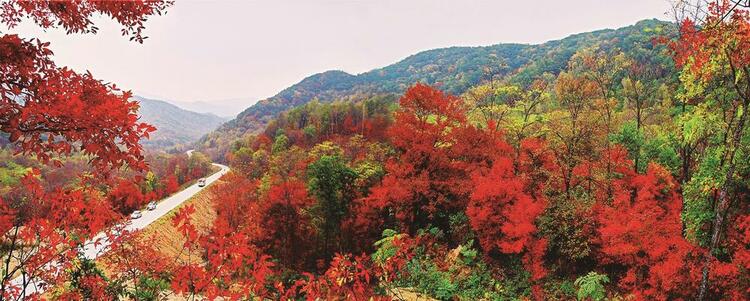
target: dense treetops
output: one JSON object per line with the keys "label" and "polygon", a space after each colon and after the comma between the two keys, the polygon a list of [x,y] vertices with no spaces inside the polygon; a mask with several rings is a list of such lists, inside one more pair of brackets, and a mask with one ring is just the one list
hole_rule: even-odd
{"label": "dense treetops", "polygon": [[[301,104],[263,122],[263,130],[250,133],[234,128],[234,135],[212,134],[202,141],[210,156],[228,161],[233,171],[208,188],[210,206],[206,221],[193,219],[197,207],[187,204],[169,217],[181,252],[172,259],[141,233],[112,235],[120,218],[148,199],[174,192],[179,185],[208,173],[209,159],[201,154],[140,157],[138,140],[114,150],[108,146],[132,132],[113,132],[117,139],[92,142],[100,152],[82,150],[70,163],[96,156],[95,166],[111,173],[93,173],[82,163],[78,182],[56,180],[53,168],[39,168],[46,159],[69,153],[85,128],[65,128],[70,134],[54,140],[13,136],[14,146],[37,155],[41,162],[0,152],[14,161],[0,166],[0,181],[18,186],[0,194],[0,232],[9,246],[1,252],[9,269],[3,270],[1,299],[23,299],[12,280],[17,273],[55,285],[51,299],[161,299],[171,295],[233,300],[397,300],[419,295],[441,300],[568,300],[750,300],[750,207],[747,203],[750,163],[747,159],[750,136],[744,112],[750,103],[749,59],[745,52],[750,30],[748,13],[726,0],[711,4],[706,18],[681,22],[678,36],[660,22],[643,22],[625,29],[584,34],[540,46],[504,45],[486,48],[438,50],[406,59],[424,69],[441,70],[441,56],[462,58],[467,50],[534,54],[523,60],[482,61],[481,78],[461,84],[433,79],[412,79],[389,95],[347,95],[360,77],[333,72],[305,81],[305,87],[327,87],[347,97],[333,101],[308,101],[300,90]],[[70,17],[87,27],[88,10],[99,3],[30,6],[11,2],[11,6]],[[80,258],[79,244],[103,230],[115,241],[105,260],[94,262]],[[129,117],[135,110],[108,87],[92,82],[101,95],[72,101],[104,103]],[[147,9],[138,4],[114,5],[123,15],[155,13],[163,4]],[[123,124],[139,138],[150,129],[126,117]],[[23,111],[35,103],[8,98],[7,108]],[[52,106],[60,116],[77,115],[76,107]],[[13,134],[19,124],[9,118],[2,131]],[[388,89],[397,80],[372,84]],[[24,74],[33,77],[46,71],[33,69]],[[65,80],[76,81],[81,78],[66,72]],[[135,169],[115,169],[124,162]],[[44,149],[50,143],[61,149]],[[100,7],[106,15],[111,6]]]}
{"label": "dense treetops", "polygon": [[[710,31],[695,31],[690,23],[683,25],[679,39],[671,35],[670,27],[651,27],[642,25],[636,30],[611,40],[595,38],[608,32],[581,35],[570,38],[597,41],[560,56],[548,56],[506,73],[487,70],[484,78],[462,90],[460,97],[450,95],[448,86],[416,84],[405,90],[396,107],[388,105],[373,115],[371,98],[360,96],[329,104],[314,101],[279,114],[258,135],[248,135],[224,148],[235,171],[257,185],[253,197],[236,199],[241,208],[262,208],[268,195],[298,195],[298,202],[287,201],[283,216],[260,209],[262,219],[281,220],[264,224],[282,225],[291,217],[298,221],[294,227],[276,227],[271,240],[261,229],[253,245],[277,260],[269,273],[282,273],[273,290],[256,292],[274,298],[296,297],[340,299],[399,298],[405,294],[422,293],[438,299],[505,298],[558,299],[634,298],[640,300],[704,299],[748,299],[746,216],[744,175],[746,162],[732,158],[745,151],[747,131],[742,125],[743,91],[726,90],[730,83],[712,75],[696,81],[706,71],[729,70],[742,64],[740,52],[735,56],[698,52],[706,41],[717,43],[724,39],[693,36],[708,35]],[[342,92],[358,77],[334,72],[304,80],[307,87],[319,87],[328,79],[348,82],[333,89]],[[299,234],[294,247],[304,251],[306,260],[290,257],[282,243]],[[716,225],[714,206],[724,198],[732,202],[719,214],[733,221]],[[741,29],[747,21],[739,12],[723,32]],[[697,69],[691,65],[701,60],[730,68]],[[365,131],[367,123],[380,119],[386,131]],[[217,134],[204,142],[217,144],[223,135]],[[710,238],[717,231],[727,239]]]}

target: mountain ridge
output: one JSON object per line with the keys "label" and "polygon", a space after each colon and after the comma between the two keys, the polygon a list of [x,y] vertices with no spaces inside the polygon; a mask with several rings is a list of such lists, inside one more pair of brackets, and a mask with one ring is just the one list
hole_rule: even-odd
{"label": "mountain ridge", "polygon": [[296,84],[282,90],[274,96],[260,100],[238,114],[236,118],[225,123],[218,128],[216,132],[238,135],[246,133],[257,133],[271,120],[281,112],[317,99],[323,102],[376,94],[398,94],[418,81],[436,86],[448,93],[459,95],[482,80],[487,67],[504,65],[495,74],[504,77],[510,76],[512,81],[522,84],[530,84],[534,77],[546,72],[557,74],[566,66],[569,59],[576,51],[600,43],[607,43],[610,47],[629,48],[638,43],[652,43],[652,38],[665,27],[673,27],[673,23],[656,19],[647,19],[628,26],[615,29],[601,29],[588,32],[573,34],[561,39],[548,41],[540,44],[502,43],[485,46],[456,46],[426,50],[410,55],[403,59],[392,64],[354,75],[340,70],[329,70],[307,76]]}
{"label": "mountain ridge", "polygon": [[187,110],[166,101],[142,97],[136,95],[131,98],[139,103],[139,114],[143,121],[155,126],[158,129],[150,135],[150,139],[142,141],[143,147],[154,149],[160,149],[174,147],[183,144],[189,144],[196,141],[206,134],[215,129],[228,119],[209,113],[200,113]]}

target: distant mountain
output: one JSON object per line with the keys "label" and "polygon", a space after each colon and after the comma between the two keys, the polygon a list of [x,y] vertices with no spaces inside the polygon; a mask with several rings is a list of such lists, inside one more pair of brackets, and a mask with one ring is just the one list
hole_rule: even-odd
{"label": "distant mountain", "polygon": [[169,102],[188,110],[201,113],[210,113],[222,117],[227,117],[227,119],[233,119],[242,111],[250,105],[254,103],[257,99],[245,98],[233,98],[231,99],[219,99],[207,101],[181,102],[183,101],[171,101]]}
{"label": "distant mountain", "polygon": [[227,120],[227,119],[211,114],[203,113],[198,113],[186,110],[164,101],[146,98],[138,96],[133,97],[140,105],[139,113],[143,121],[156,127],[157,131],[151,134],[151,139],[142,141],[143,145],[148,148],[168,148],[182,144],[188,144],[196,141],[202,136],[214,130]]}
{"label": "distant mountain", "polygon": [[458,95],[482,81],[487,73],[487,68],[498,68],[490,73],[499,76],[510,76],[511,80],[522,85],[530,83],[537,77],[546,72],[557,74],[566,67],[571,56],[583,48],[598,45],[607,48],[618,48],[637,59],[668,59],[654,46],[653,38],[667,30],[674,30],[674,24],[653,19],[641,21],[634,25],[614,30],[608,29],[572,35],[563,39],[537,45],[517,44],[499,44],[481,47],[454,47],[430,50],[418,53],[394,64],[357,75],[352,75],[342,71],[328,71],[310,76],[270,98],[259,101],[242,112],[233,120],[221,126],[213,136],[235,136],[260,130],[279,113],[317,98],[322,102],[326,102],[371,94],[398,94],[417,82],[421,82],[436,86],[444,91]]}

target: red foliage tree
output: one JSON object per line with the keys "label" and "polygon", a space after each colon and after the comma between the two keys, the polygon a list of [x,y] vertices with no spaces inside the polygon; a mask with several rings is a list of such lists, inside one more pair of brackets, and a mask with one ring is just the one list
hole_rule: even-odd
{"label": "red foliage tree", "polygon": [[525,181],[514,173],[513,162],[511,158],[498,158],[488,174],[474,178],[476,185],[466,211],[473,229],[475,230],[484,249],[489,252],[495,250],[505,253],[521,253],[533,240],[533,234],[537,231],[534,224],[536,217],[544,210],[545,202],[544,198],[535,198],[525,192],[526,185]]}
{"label": "red foliage tree", "polygon": [[300,269],[305,262],[310,258],[309,254],[312,246],[308,244],[310,236],[314,235],[307,218],[302,212],[314,203],[314,199],[309,197],[304,183],[295,179],[291,179],[272,186],[261,206],[261,212],[262,220],[260,221],[265,233],[258,245],[262,246],[266,253],[273,255],[285,266]]}
{"label": "red foliage tree", "polygon": [[597,206],[599,228],[600,258],[602,265],[614,264],[625,267],[626,271],[619,279],[620,287],[642,299],[667,300],[678,298],[690,298],[696,290],[699,280],[700,270],[696,260],[701,253],[683,238],[681,220],[682,201],[676,189],[677,185],[669,172],[662,167],[651,163],[646,173],[625,177],[623,186],[614,188],[611,203],[599,202]]}
{"label": "red foliage tree", "polygon": [[455,134],[456,129],[464,126],[466,122],[465,113],[461,100],[455,97],[446,95],[439,91],[423,84],[417,84],[408,90],[400,100],[400,109],[395,114],[395,122],[389,129],[388,134],[391,142],[400,154],[398,158],[390,161],[386,164],[387,173],[381,185],[372,189],[370,200],[377,207],[384,208],[389,207],[394,210],[396,219],[408,228],[411,233],[431,222],[446,225],[449,214],[462,211],[468,199],[468,176],[460,159],[464,155],[456,151],[456,145],[462,143]]}
{"label": "red foliage tree", "polygon": [[124,179],[120,179],[113,187],[108,196],[113,209],[122,214],[125,215],[129,214],[143,205],[146,199],[142,192],[140,187],[136,183],[131,180]]}
{"label": "red foliage tree", "polygon": [[222,219],[231,230],[237,230],[249,223],[257,224],[262,215],[259,209],[258,198],[258,182],[244,177],[233,172],[224,176],[223,181],[216,184],[211,187],[211,193],[213,201],[213,206],[217,213],[217,219]]}
{"label": "red foliage tree", "polygon": [[322,276],[317,276],[310,274],[306,274],[307,279],[303,279],[295,283],[286,293],[283,300],[291,300],[301,294],[305,296],[305,300],[356,300],[360,301],[371,300],[390,300],[390,298],[376,295],[374,291],[375,276],[372,270],[372,264],[368,256],[364,255],[356,256],[340,254],[336,254],[331,261],[330,266]]}
{"label": "red foliage tree", "polygon": [[200,233],[191,222],[190,215],[195,211],[194,207],[188,206],[179,210],[173,219],[173,224],[186,238],[183,251],[192,256],[200,256],[205,263],[193,261],[179,261],[175,268],[172,279],[172,291],[190,296],[202,295],[211,300],[219,298],[235,300],[252,295],[262,297],[267,295],[266,283],[273,272],[270,257],[262,253],[252,242],[252,238],[257,235],[256,229],[249,227],[241,227],[233,231],[224,219],[217,219],[209,232],[204,234]]}
{"label": "red foliage tree", "polygon": [[[34,39],[26,40],[12,34],[3,34],[0,40],[0,131],[9,134],[9,140],[16,146],[19,153],[36,155],[40,160],[48,162],[58,155],[68,155],[75,151],[91,156],[91,162],[97,173],[106,173],[112,169],[126,166],[138,170],[146,169],[139,141],[155,129],[151,126],[137,121],[137,103],[130,101],[130,93],[120,91],[113,85],[103,83],[88,73],[80,74],[54,64],[49,44]],[[8,208],[7,213],[16,213],[12,227],[0,237],[11,245],[2,252],[4,262],[16,262],[12,269],[3,269],[0,296],[5,299],[27,298],[25,290],[31,282],[63,283],[79,251],[77,247],[117,219],[111,208],[90,183],[83,183],[75,190],[56,189],[50,192],[43,191],[34,171],[24,179],[24,199],[6,200],[2,208]],[[69,33],[91,33],[97,31],[92,20],[96,15],[105,15],[123,25],[123,33],[140,42],[145,38],[142,34],[143,24],[148,16],[161,13],[171,4],[161,1],[108,2],[104,1],[17,1],[5,1],[0,7],[0,21],[11,29],[27,17],[43,28],[61,27]],[[101,288],[100,279],[86,278],[84,281],[90,289]],[[17,281],[13,278],[20,274],[25,275]],[[23,216],[18,215],[23,211],[15,209],[24,207]]]}
{"label": "red foliage tree", "polygon": [[175,192],[179,189],[179,185],[177,179],[177,178],[174,174],[170,174],[162,181],[164,181],[163,185],[164,187],[165,195],[162,196],[165,196],[171,194]]}
{"label": "red foliage tree", "polygon": [[[474,188],[466,210],[466,215],[486,254],[497,252],[504,254],[521,254],[526,269],[531,272],[532,281],[537,281],[547,274],[543,258],[545,254],[547,242],[537,234],[536,220],[546,207],[547,202],[540,190],[544,182],[539,177],[544,167],[550,168],[553,166],[551,157],[542,154],[543,145],[537,139],[521,142],[521,152],[504,152],[494,158],[492,168],[487,173],[476,173],[473,178]],[[532,287],[535,298],[542,298],[542,287],[536,284]],[[515,153],[521,153],[521,158],[512,158]]]}
{"label": "red foliage tree", "polygon": [[[38,40],[24,40],[15,35],[5,34],[0,39],[0,76],[0,130],[10,134],[10,141],[21,147],[21,152],[34,154],[43,160],[49,160],[51,154],[70,154],[75,146],[84,153],[94,156],[93,164],[99,167],[128,165],[135,168],[144,168],[139,140],[155,129],[151,125],[138,122],[137,103],[130,101],[130,92],[121,93],[114,85],[105,84],[95,79],[90,73],[78,74],[69,69],[56,66],[52,60],[49,45]],[[109,16],[123,26],[123,33],[140,42],[146,37],[142,36],[143,23],[148,16],[163,13],[170,3],[158,1],[111,2],[91,1],[69,2],[45,1],[10,1],[2,5],[1,21],[11,29],[25,18],[29,18],[43,28],[63,27],[68,33],[96,33],[92,18],[97,14]]]}
{"label": "red foliage tree", "polygon": [[[33,171],[22,179],[24,190],[22,195],[23,205],[18,210],[13,208],[19,204],[18,199],[4,200],[0,211],[3,231],[2,239],[8,242],[8,248],[2,253],[4,261],[16,263],[11,268],[2,270],[2,283],[0,289],[4,299],[15,300],[31,296],[25,295],[25,288],[34,283],[44,286],[64,282],[70,275],[66,272],[72,269],[78,255],[78,246],[116,221],[118,216],[96,190],[89,185],[70,191],[58,189],[48,192],[41,188],[38,171]],[[24,278],[14,278],[21,274]]]}
{"label": "red foliage tree", "polygon": [[159,287],[153,287],[141,284],[145,280],[153,280],[164,279],[172,272],[173,266],[173,259],[165,256],[154,247],[157,243],[153,239],[139,236],[140,233],[121,233],[123,243],[112,246],[108,251],[101,259],[108,269],[111,282],[122,283],[128,292],[146,291],[155,296],[161,293]]}
{"label": "red foliage tree", "polygon": [[731,258],[726,262],[715,261],[712,266],[711,274],[712,275],[711,289],[713,294],[720,296],[727,300],[746,300],[750,298],[750,264],[750,215],[737,216],[734,224],[730,226],[727,232],[727,252]]}

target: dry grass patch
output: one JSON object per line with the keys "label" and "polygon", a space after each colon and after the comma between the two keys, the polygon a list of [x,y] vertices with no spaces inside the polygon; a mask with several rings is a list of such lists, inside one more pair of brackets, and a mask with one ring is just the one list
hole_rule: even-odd
{"label": "dry grass patch", "polygon": [[210,187],[201,191],[189,199],[142,230],[140,236],[146,238],[152,238],[154,244],[154,248],[159,251],[168,258],[177,258],[183,260],[189,259],[183,251],[183,247],[187,239],[174,226],[172,222],[173,217],[179,209],[189,205],[194,206],[195,211],[191,216],[191,222],[201,233],[205,233],[209,231],[216,217],[216,212],[213,207],[212,194]]}

